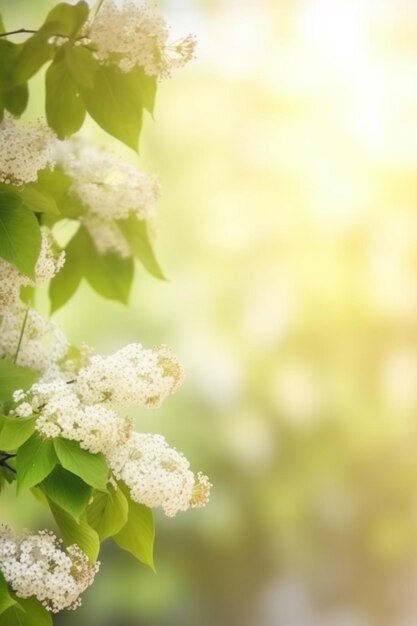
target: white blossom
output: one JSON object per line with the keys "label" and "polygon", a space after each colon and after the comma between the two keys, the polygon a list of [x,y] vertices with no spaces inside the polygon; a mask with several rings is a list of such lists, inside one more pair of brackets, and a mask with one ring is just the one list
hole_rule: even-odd
{"label": "white blossom", "polygon": [[122,258],[132,257],[130,247],[117,222],[133,216],[140,220],[155,221],[155,206],[161,194],[160,183],[156,176],[142,172],[132,165],[119,160],[111,154],[98,151],[83,145],[79,138],[64,142],[56,142],[56,161],[64,172],[72,177],[74,181],[69,191],[79,199],[85,208],[85,213],[82,217],[83,224],[92,238],[97,249],[101,253],[114,252]]}
{"label": "white blossom", "polygon": [[126,346],[112,355],[108,356],[95,355],[91,357],[88,365],[80,370],[75,386],[78,394],[84,403],[91,404],[103,402],[113,406],[159,406],[165,397],[174,392],[182,382],[184,376],[182,367],[176,357],[165,345],[151,349],[145,349],[140,343],[133,343]]}
{"label": "white blossom", "polygon": [[75,544],[64,549],[61,541],[51,532],[46,530],[41,531],[36,534],[30,534],[28,530],[15,538],[9,526],[1,525],[0,530],[0,570],[18,597],[23,598],[34,596],[50,611],[57,612],[63,609],[76,609],[81,603],[80,595],[92,583],[99,568],[99,563],[90,564],[86,554]]}
{"label": "white blossom", "polygon": [[160,184],[157,177],[140,171],[136,167],[117,158],[110,153],[102,152],[89,147],[82,146],[77,148],[77,142],[65,142],[68,149],[62,146],[57,147],[57,161],[64,171],[72,177],[74,181],[70,191],[80,199],[90,214],[106,220],[114,220],[125,219],[133,214],[139,219],[146,219],[153,218],[155,213],[155,205],[160,196]]}
{"label": "white blossom", "polygon": [[[64,334],[52,320],[45,320],[34,308],[27,311],[22,307],[8,310],[2,316],[0,324],[0,358],[14,359],[15,355],[18,349],[17,364],[39,371],[45,377],[53,377],[59,374],[59,363],[66,355],[68,348],[68,342]],[[21,334],[24,325],[23,334]]]}
{"label": "white blossom", "polygon": [[83,219],[83,223],[93,241],[97,251],[101,254],[105,254],[111,252],[115,253],[120,257],[124,259],[130,258],[132,255],[128,242],[118,226],[115,222],[103,219],[95,215],[91,215],[87,214]]}
{"label": "white blossom", "polygon": [[20,185],[31,182],[36,181],[40,170],[53,165],[52,146],[55,136],[49,128],[40,124],[32,127],[17,126],[11,118],[5,118],[0,124],[0,182],[16,185]]}
{"label": "white blossom", "polygon": [[192,506],[203,506],[207,503],[211,486],[207,477],[202,474],[194,475],[187,460],[184,455],[168,445],[163,436],[158,434],[147,434],[135,432],[124,446],[114,449],[108,458],[110,467],[117,479],[123,481],[128,486],[132,500],[145,505],[151,508],[162,507],[167,516],[175,516],[177,512],[186,510]]}
{"label": "white blossom", "polygon": [[41,247],[38,259],[35,268],[35,280],[33,280],[18,270],[15,266],[4,259],[0,257],[0,313],[16,305],[20,300],[20,287],[41,285],[46,282],[59,272],[63,265],[65,260],[65,251],[56,251],[56,246],[49,229],[43,226],[41,229]]}
{"label": "white blossom", "polygon": [[55,438],[60,437],[79,442],[80,446],[93,454],[100,452],[107,455],[113,447],[123,445],[130,437],[132,429],[132,422],[129,418],[118,415],[103,404],[84,405],[79,398],[75,390],[75,385],[62,379],[57,378],[48,382],[36,382],[23,397],[19,391],[15,398],[17,405],[13,410],[14,414],[20,416],[22,411],[22,403],[26,413],[28,403],[32,408],[33,413],[38,413],[35,426],[36,430],[45,438]]}
{"label": "white blossom", "polygon": [[146,6],[139,7],[134,2],[126,1],[119,7],[111,0],[105,0],[98,13],[88,25],[85,33],[95,51],[97,59],[104,64],[114,63],[124,72],[128,72],[137,66],[141,66],[148,76],[168,77],[173,69],[182,66],[194,57],[196,41],[191,35],[173,44],[168,44],[169,32],[165,19],[161,16],[154,13]]}

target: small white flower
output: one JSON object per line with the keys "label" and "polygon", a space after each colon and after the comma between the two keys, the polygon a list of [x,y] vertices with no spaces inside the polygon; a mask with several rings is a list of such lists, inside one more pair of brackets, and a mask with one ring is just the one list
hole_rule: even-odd
{"label": "small white flower", "polygon": [[173,448],[169,446],[162,435],[138,433],[135,432],[124,446],[113,450],[109,457],[109,464],[116,478],[125,482],[129,489],[132,500],[152,508],[162,507],[167,516],[175,516],[177,512],[186,510],[190,507],[204,506],[208,500],[211,486],[206,476],[199,474],[195,477],[185,456]]}
{"label": "small white flower", "polygon": [[0,182],[17,185],[36,181],[40,170],[53,165],[52,146],[55,140],[55,136],[49,128],[40,124],[32,127],[17,126],[11,118],[5,118],[0,124]]}
{"label": "small white flower", "polygon": [[10,528],[4,525],[0,525],[0,570],[18,597],[22,598],[35,597],[51,612],[58,612],[63,609],[76,609],[81,603],[80,595],[92,583],[99,568],[99,563],[90,564],[86,556],[76,544],[64,548],[61,541],[51,532],[46,530],[31,535],[28,530],[15,538]]}

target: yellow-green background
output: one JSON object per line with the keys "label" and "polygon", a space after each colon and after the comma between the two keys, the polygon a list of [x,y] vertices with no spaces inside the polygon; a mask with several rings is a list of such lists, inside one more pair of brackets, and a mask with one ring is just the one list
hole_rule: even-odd
{"label": "yellow-green background", "polygon": [[[188,374],[184,385],[161,409],[137,411],[138,429],[162,433],[191,459],[194,468],[209,474],[214,485],[209,507],[168,520],[157,513],[156,576],[105,543],[101,571],[78,612],[58,616],[56,624],[103,626],[415,626],[417,620],[417,4],[412,0],[173,0],[162,5],[175,37],[193,31],[199,39],[197,60],[160,85],[155,120],[146,120],[139,159],[88,124],[86,134],[160,177],[164,191],[159,207],[157,252],[170,281],[158,283],[139,268],[129,308],[105,301],[86,287],[55,317],[73,341],[90,343],[97,351],[108,352],[132,341],[169,344],[179,356]],[[36,27],[53,1],[0,0],[7,27]],[[2,517],[18,526],[44,524],[43,511],[25,499],[17,503],[10,494],[2,502]],[[43,94],[41,80],[33,81],[30,117],[40,114]]]}

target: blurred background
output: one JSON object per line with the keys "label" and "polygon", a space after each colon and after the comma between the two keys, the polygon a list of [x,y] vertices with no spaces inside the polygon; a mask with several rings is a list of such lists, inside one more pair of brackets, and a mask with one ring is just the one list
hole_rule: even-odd
{"label": "blurred background", "polygon": [[[192,31],[199,40],[197,60],[160,85],[155,120],[147,119],[138,159],[88,123],[84,132],[144,169],[159,175],[163,185],[156,249],[169,280],[159,283],[139,267],[130,308],[102,300],[85,285],[56,318],[73,342],[85,341],[101,352],[111,352],[129,342],[170,345],[183,362],[188,377],[180,391],[159,409],[137,411],[137,427],[146,432],[161,432],[191,460],[194,468],[209,474],[214,485],[209,506],[168,520],[157,512],[156,576],[107,542],[103,547],[101,571],[78,612],[58,615],[56,625],[123,626],[416,626],[417,614],[417,2],[410,0],[174,0],[158,4],[172,27],[173,39]],[[37,27],[53,0],[0,0],[6,27]],[[11,495],[0,515],[17,526],[44,526],[43,510],[23,496],[17,504]],[[30,116],[40,115],[43,98],[42,80],[32,81]]]}

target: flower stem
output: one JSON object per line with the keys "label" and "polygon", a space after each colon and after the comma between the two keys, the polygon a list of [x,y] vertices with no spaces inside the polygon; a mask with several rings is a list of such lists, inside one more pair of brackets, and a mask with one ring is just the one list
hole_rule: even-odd
{"label": "flower stem", "polygon": [[14,363],[16,364],[21,345],[26,325],[29,312],[29,306],[26,310],[22,326],[19,337],[18,343],[14,357],[13,362]]}

